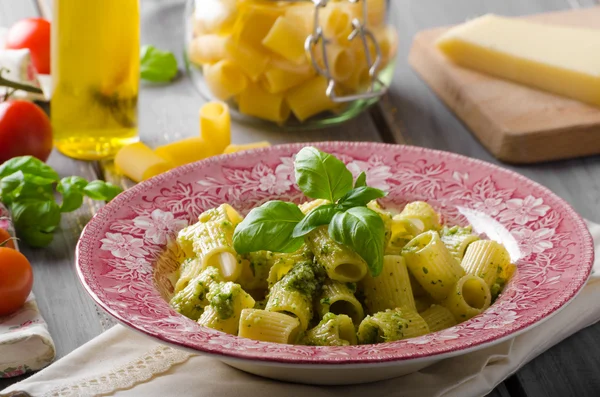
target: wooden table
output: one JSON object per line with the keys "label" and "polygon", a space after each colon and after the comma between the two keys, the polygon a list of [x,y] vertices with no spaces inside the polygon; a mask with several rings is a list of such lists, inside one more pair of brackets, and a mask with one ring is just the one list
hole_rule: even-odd
{"label": "wooden table", "polygon": [[[400,35],[399,57],[392,90],[381,103],[355,119],[341,126],[309,132],[266,131],[238,124],[233,126],[233,143],[243,143],[266,139],[274,143],[298,141],[340,140],[380,141],[410,144],[455,152],[494,163],[498,163],[414,73],[408,66],[406,59],[413,35],[419,30],[440,25],[452,24],[488,12],[516,15],[597,5],[599,0],[390,0],[396,6],[392,17]],[[89,200],[76,212],[65,216],[51,246],[45,250],[22,249],[33,264],[36,279],[34,287],[42,313],[48,323],[56,343],[58,358],[62,357],[114,325],[114,321],[96,307],[80,285],[74,269],[74,249],[81,230],[102,203]],[[600,323],[579,332],[532,361],[495,389],[489,396],[537,397],[548,396],[596,396],[600,394]],[[197,112],[204,100],[195,89],[187,76],[183,75],[170,85],[142,85],[139,106],[141,139],[152,145],[198,133]],[[543,184],[568,201],[586,218],[600,223],[600,156],[581,159],[511,168]],[[142,0],[142,42],[170,50],[177,54],[182,65],[184,0]],[[55,152],[48,161],[62,175],[80,175],[87,178],[112,178],[98,163],[71,160]],[[37,15],[38,11],[33,0],[0,0],[0,26],[8,26],[20,18]],[[0,390],[18,379],[0,380]]]}

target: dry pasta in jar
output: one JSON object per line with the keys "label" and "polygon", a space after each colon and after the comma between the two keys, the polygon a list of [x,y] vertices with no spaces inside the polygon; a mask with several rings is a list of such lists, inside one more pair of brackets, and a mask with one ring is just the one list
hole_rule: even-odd
{"label": "dry pasta in jar", "polygon": [[[331,0],[317,10],[315,4],[308,1],[234,0],[190,0],[187,55],[191,73],[204,95],[227,102],[238,113],[282,125],[304,124],[316,120],[344,120],[356,114],[377,99],[374,93],[366,100],[354,96],[390,85],[392,64],[396,54],[398,41],[396,30],[385,21],[390,2],[383,0],[360,0],[354,4],[347,0]],[[362,23],[369,32],[365,46],[361,36],[353,34],[353,21]],[[324,36],[308,44],[307,39],[316,32],[318,26]]]}

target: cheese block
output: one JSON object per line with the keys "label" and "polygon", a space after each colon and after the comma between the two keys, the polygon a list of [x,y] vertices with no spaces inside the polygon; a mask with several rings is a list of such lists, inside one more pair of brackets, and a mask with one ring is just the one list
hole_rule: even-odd
{"label": "cheese block", "polygon": [[450,30],[440,37],[436,43],[438,48],[455,63],[485,73],[567,97],[600,107],[600,30],[567,27],[535,23],[492,15],[485,15]]}

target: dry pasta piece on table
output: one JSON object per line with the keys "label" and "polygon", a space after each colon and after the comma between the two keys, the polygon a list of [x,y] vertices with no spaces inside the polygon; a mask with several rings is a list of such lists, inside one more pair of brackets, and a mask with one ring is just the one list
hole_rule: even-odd
{"label": "dry pasta piece on table", "polygon": [[159,156],[143,143],[139,142],[125,146],[119,150],[115,158],[115,164],[118,170],[134,181],[139,182],[165,172],[174,167],[174,166],[163,158]]}
{"label": "dry pasta piece on table", "polygon": [[221,154],[231,142],[231,118],[229,108],[225,103],[212,101],[205,104],[201,107],[199,112],[200,128],[200,134],[203,140],[212,147],[215,154]]}
{"label": "dry pasta piece on table", "polygon": [[204,159],[220,153],[214,150],[213,146],[200,137],[192,137],[160,146],[155,149],[155,153],[175,166],[180,166]]}

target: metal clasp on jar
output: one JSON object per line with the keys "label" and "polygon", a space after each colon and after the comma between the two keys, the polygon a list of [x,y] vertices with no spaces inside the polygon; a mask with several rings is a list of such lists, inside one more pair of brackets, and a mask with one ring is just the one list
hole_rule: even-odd
{"label": "metal clasp on jar", "polygon": [[[319,19],[320,10],[326,7],[330,0],[312,0],[315,6],[313,29],[313,33],[306,38],[305,45],[305,49],[314,69],[328,80],[328,85],[326,93],[331,100],[337,103],[341,103],[364,99],[369,99],[379,97],[386,93],[388,88],[378,77],[378,69],[381,63],[382,56],[380,46],[377,40],[373,34],[367,27],[368,5],[366,0],[346,0],[351,3],[358,3],[362,2],[362,18],[353,18],[351,24],[353,29],[347,39],[351,41],[357,39],[361,40],[366,60],[368,65],[369,83],[367,92],[350,95],[338,96],[336,93],[336,81],[332,75],[328,58],[327,49],[327,45],[332,42],[325,36],[323,28],[320,24]],[[322,44],[320,48],[321,52],[322,66],[318,62],[315,52],[319,43]],[[375,59],[373,59],[369,46],[370,41],[374,49]]]}

